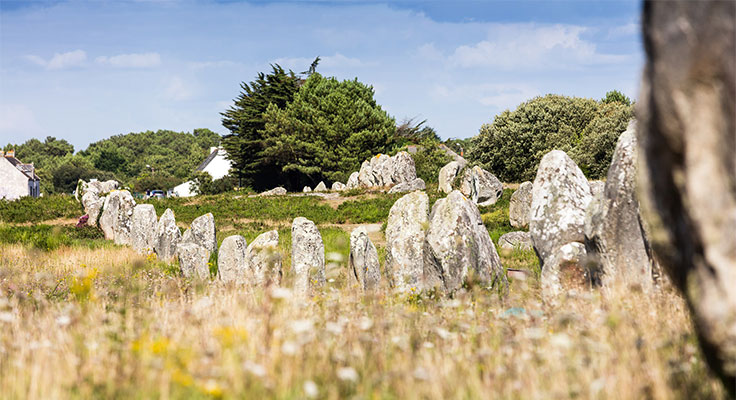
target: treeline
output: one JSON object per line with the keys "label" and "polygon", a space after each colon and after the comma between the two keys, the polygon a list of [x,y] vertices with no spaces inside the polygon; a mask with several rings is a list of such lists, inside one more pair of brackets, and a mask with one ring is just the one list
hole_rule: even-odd
{"label": "treeline", "polygon": [[102,180],[115,179],[141,192],[150,189],[168,189],[182,182],[191,175],[198,164],[208,155],[210,147],[219,146],[220,138],[218,134],[207,129],[195,129],[192,133],[163,130],[118,135],[90,144],[86,150],[75,153],[73,146],[65,140],[48,137],[43,141],[32,139],[20,145],[7,144],[3,150],[14,150],[18,159],[25,163],[34,163],[37,173],[41,179],[42,192],[46,194],[57,193],[72,193],[78,180],[94,178]]}

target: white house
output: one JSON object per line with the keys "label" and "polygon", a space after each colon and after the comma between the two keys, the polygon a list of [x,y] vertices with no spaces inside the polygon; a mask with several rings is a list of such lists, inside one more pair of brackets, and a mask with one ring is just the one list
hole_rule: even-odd
{"label": "white house", "polygon": [[[208,173],[215,180],[222,178],[228,174],[232,166],[232,162],[227,157],[227,153],[223,147],[211,147],[209,156],[197,167],[195,171]],[[190,197],[195,195],[195,193],[191,191],[190,185],[193,181],[187,181],[173,188],[172,191],[175,196],[182,197]]]}
{"label": "white house", "polygon": [[24,164],[14,157],[14,151],[11,150],[4,154],[0,150],[0,199],[15,200],[21,197],[25,196],[40,197],[40,179],[35,173],[35,169],[33,164]]}

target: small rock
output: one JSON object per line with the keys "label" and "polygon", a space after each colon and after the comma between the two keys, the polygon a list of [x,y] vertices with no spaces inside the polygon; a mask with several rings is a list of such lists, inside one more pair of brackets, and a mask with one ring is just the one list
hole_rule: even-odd
{"label": "small rock", "polygon": [[401,193],[419,190],[425,190],[426,186],[425,182],[421,178],[417,178],[411,181],[400,183],[394,186],[389,190],[388,194],[397,193]]}
{"label": "small rock", "polygon": [[529,233],[524,231],[516,231],[514,232],[510,232],[505,234],[500,237],[498,242],[500,247],[506,249],[510,249],[519,248],[525,250],[532,250],[533,248],[531,237]]}
{"label": "small rock", "polygon": [[364,227],[358,227],[351,232],[350,240],[349,271],[352,279],[354,279],[362,290],[372,290],[378,287],[380,279],[380,269],[377,250],[371,241]]}
{"label": "small rock", "polygon": [[510,199],[509,210],[509,218],[511,226],[518,228],[523,228],[528,227],[529,221],[529,216],[531,208],[532,194],[533,183],[528,181],[522,183],[516,191],[512,195]]}
{"label": "small rock", "polygon": [[308,186],[304,186],[303,191],[301,192],[306,193],[312,192],[312,189]]}
{"label": "small rock", "polygon": [[327,191],[327,188],[324,182],[322,181],[315,187],[314,191],[317,192],[323,192]]}
{"label": "small rock", "polygon": [[340,182],[334,182],[332,185],[331,189],[334,191],[342,191],[346,189],[346,185]]}
{"label": "small rock", "polygon": [[285,188],[281,187],[276,187],[276,188],[260,193],[259,196],[268,196],[283,195],[287,194],[287,190]]}

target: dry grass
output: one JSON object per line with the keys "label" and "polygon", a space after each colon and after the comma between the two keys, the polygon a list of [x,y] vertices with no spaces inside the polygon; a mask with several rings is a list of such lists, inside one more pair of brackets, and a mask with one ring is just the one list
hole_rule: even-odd
{"label": "dry grass", "polygon": [[[163,264],[118,247],[100,249],[64,248],[42,254],[18,245],[0,246],[0,397],[9,399],[102,398],[345,398],[603,398],[721,398],[725,394],[707,372],[696,343],[684,301],[668,291],[650,296],[635,292],[604,299],[599,292],[573,294],[554,309],[540,303],[537,278],[514,282],[506,298],[476,286],[453,299],[438,299],[428,295],[396,296],[383,291],[365,297],[346,285],[344,262],[339,264],[336,278],[321,295],[306,299],[292,296],[288,290],[265,291],[185,281],[171,273]],[[519,264],[525,256],[506,255]]]}

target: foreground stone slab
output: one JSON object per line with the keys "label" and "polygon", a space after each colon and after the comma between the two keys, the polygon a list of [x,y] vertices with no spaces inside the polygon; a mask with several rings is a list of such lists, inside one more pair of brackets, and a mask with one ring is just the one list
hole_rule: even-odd
{"label": "foreground stone slab", "polygon": [[185,278],[194,279],[208,280],[210,276],[208,263],[210,256],[210,252],[205,248],[197,244],[189,242],[191,243],[183,243],[177,246],[177,255],[182,274]]}
{"label": "foreground stone slab", "polygon": [[197,244],[207,249],[208,251],[213,252],[217,249],[216,230],[214,218],[212,213],[208,213],[193,220],[189,229],[184,234],[181,241],[183,243],[187,243],[189,242]]}
{"label": "foreground stone slab", "polygon": [[407,194],[396,201],[390,210],[385,233],[386,237],[386,272],[390,284],[394,289],[404,292],[412,289],[419,290],[423,288],[424,253],[424,241],[429,221],[428,217],[429,211],[429,200],[427,194],[421,191]]}
{"label": "foreground stone slab", "polygon": [[467,197],[480,206],[488,206],[496,203],[503,193],[503,186],[499,179],[491,173],[477,166],[464,169],[459,190]]}
{"label": "foreground stone slab", "polygon": [[110,193],[105,199],[102,212],[99,218],[100,227],[103,231],[106,239],[111,240],[120,245],[132,245],[131,224],[131,220],[134,208],[136,204],[134,199],[128,190],[117,190]]}
{"label": "foreground stone slab", "polygon": [[349,263],[348,265],[351,279],[355,281],[362,290],[373,290],[379,287],[380,279],[380,268],[377,250],[368,236],[367,230],[361,226],[353,230],[350,236],[350,246]]}
{"label": "foreground stone slab", "polygon": [[259,235],[247,248],[246,253],[246,257],[249,273],[252,277],[253,284],[262,287],[273,285],[277,286],[281,284],[282,276],[282,256],[278,248],[279,242],[279,235],[277,230],[272,230]]}
{"label": "foreground stone slab", "polygon": [[232,235],[225,238],[220,246],[218,253],[218,279],[225,283],[230,283],[243,284],[247,283],[247,270],[248,260],[246,255],[247,243],[246,239],[240,235]]}
{"label": "foreground stone slab", "polygon": [[156,236],[154,244],[154,250],[158,258],[164,261],[170,261],[176,254],[176,249],[181,239],[181,233],[176,224],[174,212],[170,209],[166,209],[159,220],[156,229]]}
{"label": "foreground stone slab", "polygon": [[461,161],[452,161],[447,164],[440,169],[438,179],[439,183],[438,187],[439,191],[449,194],[453,189],[454,183],[459,173],[468,164],[463,160]]}
{"label": "foreground stone slab", "polygon": [[439,287],[446,293],[454,293],[469,279],[489,285],[499,285],[505,288],[507,281],[498,255],[488,232],[482,222],[481,216],[476,205],[457,190],[450,193],[446,198],[437,200],[433,207],[425,240],[424,259],[424,283],[426,287]]}
{"label": "foreground stone slab", "polygon": [[299,293],[308,294],[323,287],[326,283],[325,272],[325,259],[324,246],[320,232],[313,222],[303,217],[298,217],[294,219],[292,226],[292,248],[291,252],[292,266],[295,275],[294,290]]}
{"label": "foreground stone slab", "polygon": [[131,224],[132,236],[132,246],[134,250],[140,254],[149,254],[153,252],[156,237],[157,227],[157,216],[154,206],[150,204],[139,204],[134,207]]}

